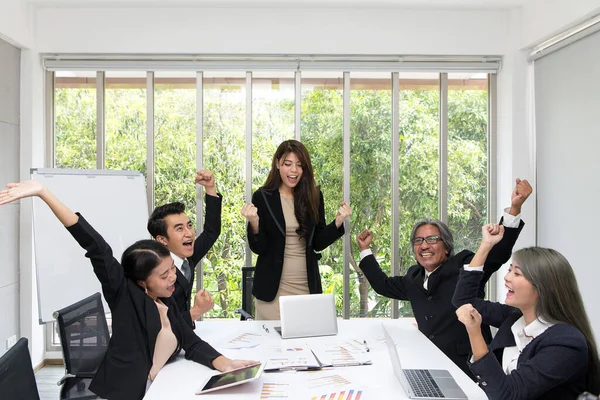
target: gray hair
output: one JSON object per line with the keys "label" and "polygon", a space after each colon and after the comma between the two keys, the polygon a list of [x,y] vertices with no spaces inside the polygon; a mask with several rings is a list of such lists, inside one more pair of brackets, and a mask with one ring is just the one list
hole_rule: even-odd
{"label": "gray hair", "polygon": [[424,225],[431,225],[437,227],[440,233],[441,239],[448,253],[448,257],[454,256],[454,242],[452,234],[450,230],[446,224],[441,221],[437,219],[426,218],[416,222],[413,227],[410,238],[411,244],[412,244],[416,236],[416,233],[419,228]]}
{"label": "gray hair", "polygon": [[588,386],[595,389],[596,393],[600,388],[600,368],[596,343],[578,286],[574,272],[570,264],[564,256],[556,250],[538,247],[530,247],[521,249],[513,253],[513,263],[518,266],[526,279],[533,285],[538,295],[538,302],[536,306],[536,315],[549,322],[570,324],[575,327],[585,336],[588,347],[589,364],[588,369]]}

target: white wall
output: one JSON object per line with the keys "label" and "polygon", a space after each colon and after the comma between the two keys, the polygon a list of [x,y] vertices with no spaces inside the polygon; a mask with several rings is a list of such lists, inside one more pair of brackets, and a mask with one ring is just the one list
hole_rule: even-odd
{"label": "white wall", "polygon": [[[0,144],[0,182],[8,182],[18,180],[19,176],[19,158],[20,136],[19,116],[20,100],[20,49],[0,39]],[[2,254],[2,263],[0,263],[0,296],[3,300],[2,322],[0,324],[0,355],[7,351],[6,340],[13,336],[19,337],[19,231],[19,219],[20,209],[19,204],[10,204],[0,208],[0,254]]]}
{"label": "white wall", "polygon": [[[497,153],[497,196],[498,216],[502,215],[503,209],[509,205],[515,178],[528,179],[534,187],[534,192],[524,205],[522,212],[522,219],[526,224],[517,242],[515,249],[535,245],[535,228],[536,224],[535,199],[536,193],[535,189],[533,156],[534,152],[533,133],[528,125],[531,115],[529,103],[527,51],[519,50],[522,38],[522,13],[518,10],[514,10],[509,13],[508,24],[510,33],[507,39],[507,48],[504,54],[502,71],[498,74]],[[504,301],[505,290],[503,278],[507,269],[506,265],[496,275],[496,286],[497,300]]]}
{"label": "white wall", "polygon": [[507,33],[507,12],[495,10],[469,11],[451,11],[391,9],[333,9],[253,8],[243,9],[221,8],[164,9],[154,8],[128,9],[124,8],[106,9],[48,9],[37,11],[37,30],[36,43],[40,52],[123,53],[242,53],[363,54],[453,54],[496,55],[504,52]]}
{"label": "white wall", "polygon": [[20,48],[30,48],[33,44],[33,36],[30,28],[29,17],[29,7],[24,0],[2,0],[0,3],[0,38]]}
{"label": "white wall", "polygon": [[567,28],[584,20],[595,14],[600,13],[600,2],[596,0],[527,0],[523,8],[524,26],[522,47],[528,47],[538,44],[544,40],[563,31]]}
{"label": "white wall", "polygon": [[[38,54],[34,52],[33,23],[34,14],[24,0],[1,0],[0,5],[0,39],[5,40],[0,57],[0,109],[4,127],[0,136],[0,186],[10,181],[28,179],[31,165],[36,153],[40,154],[38,147],[43,145],[43,141],[40,137],[43,118],[43,108],[39,105],[43,100],[42,86],[36,81],[43,77]],[[20,204],[11,204],[0,209],[0,224],[3,228],[0,239],[1,252],[5,257],[0,274],[3,278],[0,284],[0,294],[3,299],[5,313],[0,324],[0,352],[4,352],[6,336],[15,335],[28,337],[33,364],[37,364],[44,359],[44,343],[43,328],[37,323],[37,303],[34,287],[32,260],[32,234],[30,230],[31,210],[27,201]],[[6,51],[7,42],[14,46],[13,50]],[[18,263],[16,269],[9,268],[14,262]],[[35,90],[39,92],[39,96],[32,95]],[[13,53],[19,54],[15,62]],[[6,120],[6,115],[10,115],[10,121]]]}
{"label": "white wall", "polygon": [[[20,71],[21,77],[20,87],[21,97],[21,120],[20,157],[19,180],[25,180],[30,179],[30,167],[44,167],[45,140],[44,135],[44,74],[41,66],[40,55],[34,50],[22,50]],[[39,325],[37,294],[33,253],[34,249],[32,225],[32,201],[21,201],[20,208],[20,290],[20,334],[29,338],[29,344],[33,365],[37,365],[45,358],[45,339],[43,326]],[[49,358],[61,358],[60,353]]]}

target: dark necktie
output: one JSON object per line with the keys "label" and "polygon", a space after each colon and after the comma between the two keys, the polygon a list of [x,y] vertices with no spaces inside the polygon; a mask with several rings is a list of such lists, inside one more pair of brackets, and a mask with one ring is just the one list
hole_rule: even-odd
{"label": "dark necktie", "polygon": [[187,259],[184,259],[181,268],[181,270],[185,278],[189,281],[191,281],[192,274],[190,265]]}

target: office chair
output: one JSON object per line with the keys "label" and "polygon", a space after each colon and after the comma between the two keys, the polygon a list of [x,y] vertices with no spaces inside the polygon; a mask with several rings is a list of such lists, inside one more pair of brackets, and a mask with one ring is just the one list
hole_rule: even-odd
{"label": "office chair", "polygon": [[89,390],[89,385],[106,352],[110,337],[100,293],[96,293],[78,302],[53,313],[58,325],[66,373],[58,383],[61,387],[60,399],[96,399],[97,395]]}
{"label": "office chair", "polygon": [[28,340],[22,337],[18,342],[5,353],[0,359],[0,399],[23,400],[40,400],[30,355],[28,348]]}
{"label": "office chair", "polygon": [[241,320],[252,320],[254,317],[254,304],[252,296],[252,289],[254,276],[255,267],[242,267],[242,307],[235,310],[237,313],[241,314]]}

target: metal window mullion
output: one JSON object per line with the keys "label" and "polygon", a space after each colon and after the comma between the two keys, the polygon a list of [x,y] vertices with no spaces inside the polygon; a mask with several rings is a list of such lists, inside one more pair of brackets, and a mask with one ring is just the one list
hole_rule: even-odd
{"label": "metal window mullion", "polygon": [[301,140],[301,103],[302,99],[301,86],[301,71],[296,71],[294,76],[295,82],[295,140]]}
{"label": "metal window mullion", "polygon": [[55,132],[55,72],[51,71],[46,71],[45,76],[45,112],[46,116],[45,120],[46,142],[46,155],[45,166],[49,168],[54,167],[56,162],[55,157],[55,147],[56,143]]}
{"label": "metal window mullion", "polygon": [[497,74],[488,74],[488,124],[487,151],[488,163],[487,174],[488,178],[487,193],[488,198],[487,201],[488,213],[487,222],[491,223],[497,220],[497,212],[496,208],[497,204],[497,179],[496,175],[497,163],[496,153],[497,143]]}
{"label": "metal window mullion", "polygon": [[439,211],[438,213],[441,221],[447,224],[448,222],[448,212],[447,208],[448,204],[448,73],[441,73],[440,78],[439,124],[440,122],[439,131]]}
{"label": "metal window mullion", "polygon": [[[488,124],[487,147],[487,155],[488,159],[487,176],[488,180],[487,189],[487,207],[488,209],[487,222],[490,223],[497,220],[497,214],[496,210],[497,202],[497,178],[496,174],[497,168],[497,159],[496,155],[497,141],[497,74],[488,74]],[[488,298],[495,302],[497,295],[497,284],[492,284],[495,280],[488,280],[487,287]]]}
{"label": "metal window mullion", "polygon": [[[350,72],[344,72],[343,75],[343,166],[343,197],[346,202],[350,204],[350,122],[351,115],[350,104]],[[350,252],[351,248],[350,243],[350,221],[345,221],[345,232],[343,244],[343,319],[349,319],[350,315],[350,265],[349,261],[351,256]]]}
{"label": "metal window mullion", "polygon": [[[252,72],[246,72],[246,201],[250,202],[252,198]],[[247,239],[246,242],[246,266],[252,266],[252,254]]]}
{"label": "metal window mullion", "polygon": [[96,92],[97,122],[96,145],[96,168],[100,170],[105,169],[105,95],[105,71],[96,71]]}
{"label": "metal window mullion", "polygon": [[[391,174],[392,215],[391,228],[392,237],[391,238],[392,244],[391,263],[393,276],[399,276],[399,181],[399,99],[400,85],[398,72],[391,73],[392,85],[392,129],[391,133],[392,137],[391,154],[392,159],[391,166],[392,169]],[[392,303],[392,318],[399,318],[399,301],[393,298]]]}
{"label": "metal window mullion", "polygon": [[[196,170],[200,170],[204,168],[203,159],[203,71],[198,71],[196,75]],[[203,224],[203,188],[196,184],[196,221],[197,231],[201,231]],[[203,288],[203,263],[201,259],[196,268],[196,288]]]}
{"label": "metal window mullion", "polygon": [[146,79],[147,99],[147,131],[146,135],[147,143],[147,161],[146,182],[149,213],[151,213],[154,207],[155,175],[155,154],[154,150],[155,146],[154,123],[154,71],[148,71]]}

